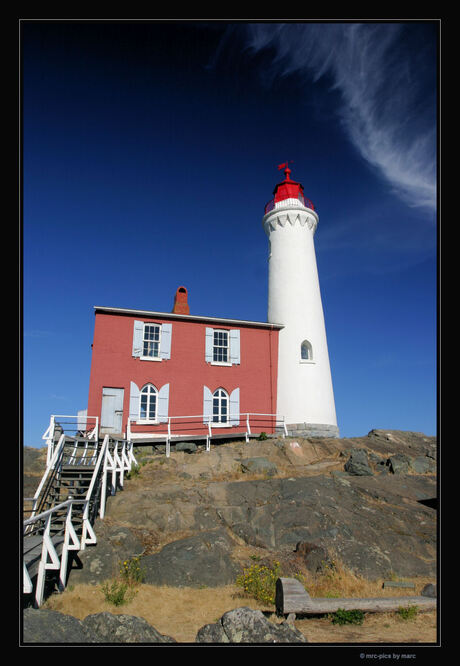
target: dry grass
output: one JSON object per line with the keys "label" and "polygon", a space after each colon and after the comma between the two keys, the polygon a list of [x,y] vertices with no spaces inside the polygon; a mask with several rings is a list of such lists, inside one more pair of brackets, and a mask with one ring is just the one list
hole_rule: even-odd
{"label": "dry grass", "polygon": [[172,637],[177,641],[183,643],[193,643],[199,629],[206,624],[213,623],[229,610],[243,606],[265,611],[268,609],[253,599],[242,597],[240,588],[233,585],[216,588],[176,588],[164,586],[143,585],[139,586],[137,594],[131,602],[122,606],[116,607],[106,602],[100,586],[80,585],[65,590],[63,594],[50,596],[43,607],[82,619],[91,614],[107,611],[113,614],[126,614],[142,617],[161,633]]}
{"label": "dry grass", "polygon": [[[82,619],[88,615],[105,611],[115,614],[126,614],[142,617],[161,633],[172,637],[180,643],[194,643],[198,630],[206,624],[216,622],[225,612],[238,607],[245,606],[263,611],[272,622],[281,622],[282,618],[276,618],[274,606],[265,604],[245,595],[241,587],[230,585],[214,588],[181,588],[141,584],[137,589],[137,594],[129,603],[116,607],[106,601],[100,586],[88,585],[69,586],[62,594],[52,595],[43,606]],[[419,643],[436,641],[436,612],[419,612],[413,620],[402,620],[397,613],[366,613],[363,625],[333,625],[330,618],[296,618],[295,625],[306,637],[310,643]],[[383,580],[370,581],[346,568],[340,561],[335,561],[334,567],[328,568],[322,575],[304,575],[304,583],[311,597],[387,597],[419,595],[425,584],[434,580],[426,578],[404,579],[415,584],[415,589],[399,588],[382,588]]]}

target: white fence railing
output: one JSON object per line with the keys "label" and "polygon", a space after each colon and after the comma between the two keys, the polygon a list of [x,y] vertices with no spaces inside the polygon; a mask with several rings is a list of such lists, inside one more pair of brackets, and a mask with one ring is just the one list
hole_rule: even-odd
{"label": "white fence railing", "polygon": [[[137,423],[135,419],[128,418],[126,434],[128,442],[135,443],[136,438],[153,440],[157,437],[166,440],[166,456],[170,457],[170,444],[174,438],[199,436],[203,437],[203,429],[206,429],[206,450],[210,451],[210,443],[213,436],[238,433],[244,436],[247,442],[252,434],[252,430],[265,427],[270,430],[282,429],[282,437],[288,436],[288,432],[285,417],[275,414],[251,413],[241,413],[237,416],[232,415],[227,422],[215,422],[212,415],[169,416],[162,424],[150,424],[155,426],[154,431],[133,431],[132,426],[139,425],[144,426],[148,424]],[[231,423],[238,420],[238,424]]]}
{"label": "white fence railing", "polygon": [[51,415],[49,425],[42,437],[47,443],[48,450],[47,455],[47,464],[49,464],[57,443],[63,433],[73,437],[81,436],[88,440],[92,440],[98,443],[99,433],[99,419],[97,416]]}
{"label": "white fence railing", "polygon": [[[26,563],[28,553],[27,549],[36,548],[36,536],[41,537],[41,552],[35,588],[35,604],[38,608],[43,600],[46,571],[50,569],[59,569],[59,588],[64,589],[66,581],[68,560],[68,553],[72,550],[84,550],[88,544],[96,544],[97,540],[91,521],[96,511],[102,519],[105,514],[108,480],[110,474],[110,493],[114,495],[118,487],[123,487],[125,473],[130,471],[137,462],[133,454],[133,444],[123,439],[106,434],[100,448],[97,438],[90,448],[88,441],[83,441],[62,433],[57,443],[53,440],[48,446],[49,461],[42,479],[32,500],[31,515],[23,522],[24,538],[24,568],[23,591],[30,594],[33,590],[33,586]],[[51,475],[65,460],[65,465],[75,465],[94,466],[89,485],[84,498],[70,498],[47,510],[37,514],[37,507],[42,498],[42,493]],[[67,506],[67,513],[64,527],[56,549],[56,539],[52,537],[53,522]],[[79,504],[78,518],[81,525],[81,536],[76,535],[75,520],[76,512],[73,508]],[[66,446],[70,451],[63,451]]]}

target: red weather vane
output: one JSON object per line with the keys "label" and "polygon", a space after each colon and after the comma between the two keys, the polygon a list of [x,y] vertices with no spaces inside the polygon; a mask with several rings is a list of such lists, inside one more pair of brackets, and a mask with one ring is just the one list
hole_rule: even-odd
{"label": "red weather vane", "polygon": [[288,168],[289,164],[291,164],[294,162],[291,160],[289,161],[285,161],[287,162],[278,165],[278,170],[280,170],[284,168]]}

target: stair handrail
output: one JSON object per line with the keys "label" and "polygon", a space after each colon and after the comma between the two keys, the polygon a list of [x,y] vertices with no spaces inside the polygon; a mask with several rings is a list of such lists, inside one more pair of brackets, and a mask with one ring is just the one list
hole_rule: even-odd
{"label": "stair handrail", "polygon": [[48,463],[42,478],[36,491],[33,498],[33,502],[31,514],[31,518],[34,516],[37,509],[37,504],[44,485],[48,478],[49,474],[56,466],[56,464],[60,457],[63,451],[67,437],[63,432],[59,440],[57,445]]}
{"label": "stair handrail", "polygon": [[[107,454],[109,441],[109,435],[106,434],[103,441],[86,495],[83,513],[83,519],[81,543],[81,549],[83,550],[87,544],[94,543],[96,542],[96,537],[89,520],[89,512],[90,504],[102,464],[103,466],[103,472],[105,472],[105,462]],[[101,492],[100,499],[99,513],[101,513],[101,507],[103,503],[105,507],[105,492]],[[104,482],[102,479],[102,488],[104,491]],[[90,538],[86,537],[89,532]]]}
{"label": "stair handrail", "polygon": [[[35,598],[35,606],[39,607],[43,601],[45,574],[47,569],[59,569],[59,587],[62,591],[65,586],[67,572],[68,552],[71,550],[80,550],[80,540],[77,535],[72,522],[72,508],[74,503],[84,503],[83,499],[69,498],[63,502],[23,521],[24,534],[27,532],[27,528],[37,522],[45,521],[45,525],[42,540],[42,548],[36,585]],[[64,541],[60,559],[55,547],[50,532],[53,514],[61,510],[67,506],[67,515],[64,529]],[[26,593],[32,592],[33,588],[31,580],[25,562],[23,564],[23,588]],[[48,562],[48,555],[51,559],[51,563]]]}

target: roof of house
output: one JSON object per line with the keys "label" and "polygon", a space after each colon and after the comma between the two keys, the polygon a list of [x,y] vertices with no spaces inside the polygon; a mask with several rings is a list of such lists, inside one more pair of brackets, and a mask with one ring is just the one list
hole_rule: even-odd
{"label": "roof of house", "polygon": [[94,306],[95,313],[99,312],[111,314],[132,315],[147,317],[175,319],[177,320],[211,322],[222,324],[264,328],[271,329],[279,329],[284,328],[284,325],[275,323],[261,322],[242,320],[223,318],[181,314],[171,312],[167,313],[151,311],[129,309],[112,307],[98,306]]}

